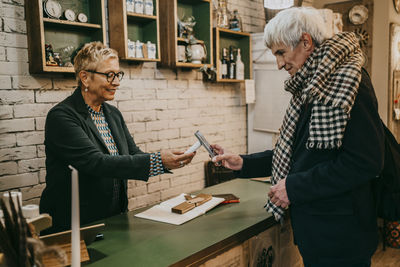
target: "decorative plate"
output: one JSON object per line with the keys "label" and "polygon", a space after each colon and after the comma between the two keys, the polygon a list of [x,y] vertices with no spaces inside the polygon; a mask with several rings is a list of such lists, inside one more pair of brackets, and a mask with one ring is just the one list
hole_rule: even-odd
{"label": "decorative plate", "polygon": [[47,15],[48,17],[58,19],[61,17],[62,13],[62,8],[59,2],[55,0],[45,0],[43,4],[44,11]]}
{"label": "decorative plate", "polygon": [[365,23],[365,22],[368,18],[368,9],[363,5],[354,5],[349,12],[349,18],[352,24],[353,23],[355,25],[359,25]]}

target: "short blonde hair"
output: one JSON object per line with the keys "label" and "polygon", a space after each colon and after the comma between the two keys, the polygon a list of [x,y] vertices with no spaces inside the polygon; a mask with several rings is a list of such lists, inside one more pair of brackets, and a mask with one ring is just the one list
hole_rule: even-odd
{"label": "short blonde hair", "polygon": [[106,47],[102,42],[96,41],[97,42],[92,42],[85,44],[82,48],[77,54],[74,59],[74,66],[76,78],[80,86],[82,85],[79,76],[80,71],[85,70],[91,70],[95,71],[99,63],[110,58],[117,58],[118,60],[118,55],[117,51],[111,48]]}

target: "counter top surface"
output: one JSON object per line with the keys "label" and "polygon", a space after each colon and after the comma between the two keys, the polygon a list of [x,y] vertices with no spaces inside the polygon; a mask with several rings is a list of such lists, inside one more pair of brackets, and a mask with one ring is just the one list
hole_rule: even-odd
{"label": "counter top surface", "polygon": [[265,211],[264,206],[270,185],[265,183],[243,179],[237,179],[206,188],[199,192],[217,194],[232,193],[240,198],[240,203],[235,203],[220,205],[200,216],[182,225],[173,225],[134,217],[134,215],[146,209],[137,210],[109,218],[105,220],[104,240],[94,242],[88,246],[91,258],[91,262],[86,266],[168,266],[176,264],[181,265],[185,262],[189,262],[206,254],[209,249],[215,250],[223,246],[223,243],[231,242],[239,239],[248,238],[275,223],[271,214]]}

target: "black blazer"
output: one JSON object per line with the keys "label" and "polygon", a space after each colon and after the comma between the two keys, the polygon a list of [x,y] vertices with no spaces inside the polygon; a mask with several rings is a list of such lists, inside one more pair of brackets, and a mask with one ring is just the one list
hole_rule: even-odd
{"label": "black blazer", "polygon": [[[103,109],[106,119],[119,151],[119,156],[110,156],[104,142],[91,118],[81,93],[81,89],[77,88],[72,95],[51,109],[47,116],[45,128],[46,174],[46,187],[42,194],[40,204],[40,213],[50,213],[53,219],[53,227],[45,232],[48,233],[70,229],[71,213],[71,171],[67,165],[71,165],[79,171],[80,215],[82,225],[105,218],[112,199],[114,178],[127,179],[135,179],[147,181],[149,175],[150,155],[141,151],[136,145],[126,126],[123,117],[116,107],[103,102]],[[122,206],[122,211],[126,211],[128,202],[127,197],[127,182],[123,179]]]}
{"label": "black blazer", "polygon": [[[368,74],[363,70],[359,91],[346,128],[342,148],[335,150],[328,150],[306,149],[306,144],[309,134],[309,123],[311,112],[311,106],[304,107],[297,127],[290,173],[286,180],[286,187],[290,203],[290,213],[295,241],[305,261],[309,263],[322,264],[337,264],[331,266],[340,266],[341,262],[361,262],[372,256],[377,246],[378,239],[376,210],[371,185],[371,181],[379,175],[383,167],[384,143],[384,137],[382,125],[377,110],[377,100]],[[244,160],[243,169],[236,174],[241,177],[271,176],[271,163],[273,151],[265,151],[250,155],[242,156]]]}

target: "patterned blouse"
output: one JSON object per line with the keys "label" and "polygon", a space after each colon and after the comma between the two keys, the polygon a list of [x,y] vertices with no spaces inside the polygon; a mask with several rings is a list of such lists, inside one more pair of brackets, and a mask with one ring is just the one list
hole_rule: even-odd
{"label": "patterned blouse", "polygon": [[[103,107],[102,105],[99,112],[93,110],[88,104],[87,106],[88,110],[92,120],[96,126],[100,134],[106,145],[110,155],[119,155],[119,152],[103,112]],[[159,175],[164,173],[164,169],[162,163],[160,152],[155,153],[150,153],[150,166],[149,177]],[[113,205],[119,207],[120,205],[121,179],[114,179],[113,199]]]}

